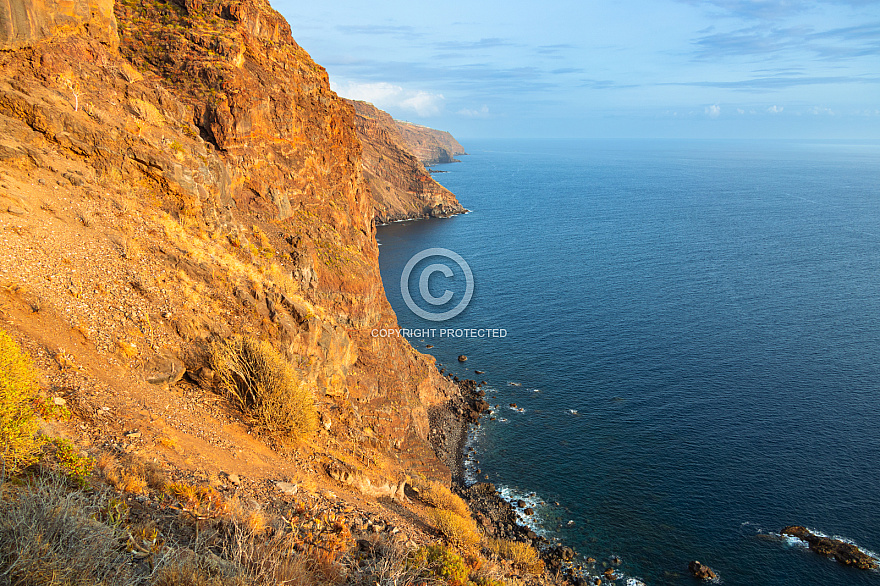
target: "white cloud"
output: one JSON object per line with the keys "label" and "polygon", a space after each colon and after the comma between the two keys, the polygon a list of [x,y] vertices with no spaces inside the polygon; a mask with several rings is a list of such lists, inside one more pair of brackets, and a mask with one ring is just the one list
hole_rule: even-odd
{"label": "white cloud", "polygon": [[784,109],[784,107],[776,106],[778,105],[774,105],[768,108],[767,107],[767,112],[771,113],[772,114],[777,114],[781,113]]}
{"label": "white cloud", "polygon": [[745,111],[743,109],[739,108],[736,109],[736,110],[739,115],[741,115],[745,114]]}
{"label": "white cloud", "polygon": [[385,82],[371,83],[362,83],[348,82],[338,83],[331,80],[331,88],[341,96],[351,99],[369,102],[382,110],[406,110],[414,113],[422,117],[430,117],[439,115],[442,111],[445,98],[442,94],[435,94],[420,90],[411,90]]}
{"label": "white cloud", "polygon": [[474,118],[485,118],[489,117],[489,109],[487,105],[483,105],[479,110],[474,110],[465,108],[458,111],[457,114],[467,117]]}
{"label": "white cloud", "polygon": [[721,110],[721,106],[715,104],[705,108],[705,113],[711,118],[716,118],[720,116]]}
{"label": "white cloud", "polygon": [[819,115],[823,114],[831,116],[835,116],[837,114],[829,108],[823,107],[815,106],[808,111],[808,112],[814,115]]}

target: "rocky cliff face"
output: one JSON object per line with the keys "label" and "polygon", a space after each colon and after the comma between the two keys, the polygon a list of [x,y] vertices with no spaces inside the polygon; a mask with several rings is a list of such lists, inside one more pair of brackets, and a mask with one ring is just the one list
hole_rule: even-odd
{"label": "rocky cliff face", "polygon": [[[397,326],[381,284],[373,223],[376,205],[364,176],[370,177],[355,130],[355,111],[330,90],[326,74],[292,38],[287,22],[263,0],[119,0],[111,12],[108,0],[4,0],[0,2],[0,146],[0,223],[6,251],[0,256],[0,279],[22,319],[10,325],[52,356],[75,356],[107,388],[131,388],[126,372],[139,372],[162,356],[185,362],[191,380],[206,385],[204,351],[210,340],[240,332],[269,339],[291,359],[314,390],[324,417],[333,421],[330,436],[358,453],[361,463],[389,457],[396,469],[437,466],[427,442],[428,409],[456,391],[436,373],[432,359],[415,352],[404,340],[372,337],[373,328]],[[425,177],[423,214],[443,215],[458,210],[451,195]],[[142,392],[146,411],[165,400],[154,390]]]}
{"label": "rocky cliff face", "polygon": [[110,45],[115,45],[117,41],[116,24],[113,14],[114,0],[0,0],[0,49],[15,49],[27,46],[53,37],[86,33],[92,37]]}
{"label": "rocky cliff face", "polygon": [[399,135],[409,150],[425,165],[432,165],[456,162],[455,156],[466,154],[464,148],[450,133],[403,121],[395,121]]}
{"label": "rocky cliff face", "polygon": [[451,192],[436,182],[400,136],[397,123],[385,112],[366,102],[347,100],[354,108],[356,113],[355,123],[363,148],[363,170],[374,198],[376,219],[383,223],[397,220],[432,217],[445,217],[466,211]]}

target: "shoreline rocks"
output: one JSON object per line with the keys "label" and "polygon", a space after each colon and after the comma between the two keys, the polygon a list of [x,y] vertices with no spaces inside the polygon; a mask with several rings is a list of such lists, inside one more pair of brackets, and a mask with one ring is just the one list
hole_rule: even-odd
{"label": "shoreline rocks", "polygon": [[547,570],[572,584],[586,583],[581,568],[575,564],[576,553],[572,548],[562,545],[549,546],[547,540],[520,523],[516,508],[501,497],[494,484],[487,482],[479,482],[466,486],[464,464],[467,450],[468,424],[477,425],[482,414],[490,411],[490,405],[483,398],[485,394],[473,379],[456,380],[460,390],[460,397],[453,399],[443,408],[437,408],[430,413],[431,423],[430,439],[438,457],[452,471],[452,489],[467,502],[473,517],[491,536],[526,543],[537,548]]}
{"label": "shoreline rocks", "polygon": [[878,563],[875,559],[854,545],[837,539],[819,536],[802,526],[789,526],[782,529],[781,534],[795,537],[806,542],[811,550],[819,554],[831,557],[843,565],[853,566],[862,569],[877,569]]}

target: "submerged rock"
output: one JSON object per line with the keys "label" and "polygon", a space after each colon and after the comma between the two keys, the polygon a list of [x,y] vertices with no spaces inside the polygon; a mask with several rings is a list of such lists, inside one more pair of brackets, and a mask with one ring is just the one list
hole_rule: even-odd
{"label": "submerged rock", "polygon": [[854,545],[837,539],[819,536],[802,526],[788,526],[781,531],[781,535],[789,535],[805,541],[811,550],[820,554],[832,557],[842,564],[854,566],[861,569],[874,569],[878,567],[877,561]]}

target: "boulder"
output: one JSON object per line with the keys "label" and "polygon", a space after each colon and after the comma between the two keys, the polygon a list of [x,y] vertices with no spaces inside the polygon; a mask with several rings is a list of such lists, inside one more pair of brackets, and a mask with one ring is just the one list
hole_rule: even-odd
{"label": "boulder", "polygon": [[709,567],[696,560],[689,563],[688,568],[694,577],[703,580],[713,580],[717,578],[716,573]]}
{"label": "boulder", "polygon": [[144,367],[144,373],[145,379],[148,383],[157,385],[164,384],[173,385],[180,381],[186,371],[184,364],[180,360],[168,355],[158,355],[148,361]]}
{"label": "boulder", "polygon": [[458,361],[460,362],[464,362],[468,360],[467,356],[465,355],[459,355],[458,357]]}

